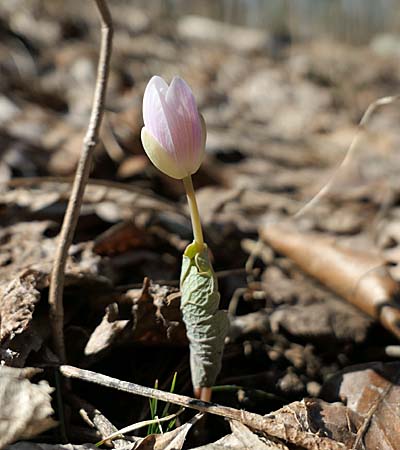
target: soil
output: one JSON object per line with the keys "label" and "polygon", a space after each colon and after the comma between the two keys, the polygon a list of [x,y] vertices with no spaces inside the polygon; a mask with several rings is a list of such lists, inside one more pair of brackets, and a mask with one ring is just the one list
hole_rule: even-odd
{"label": "soil", "polygon": [[[354,137],[360,132],[359,121],[372,101],[397,94],[400,90],[400,76],[397,60],[400,44],[384,51],[370,46],[352,46],[324,39],[299,40],[192,17],[166,21],[123,2],[109,3],[114,22],[115,36],[105,114],[91,175],[67,265],[64,296],[67,363],[144,386],[169,390],[176,372],[175,392],[192,397],[187,340],[179,309],[179,277],[182,253],[193,237],[182,183],[161,174],[148,160],[140,143],[142,93],[150,77],[156,73],[168,80],[178,73],[192,88],[208,127],[207,156],[198,173],[193,177],[205,234],[219,282],[222,309],[228,310],[231,322],[220,373],[212,398],[215,403],[264,415],[306,398],[346,403],[348,388],[341,386],[345,373],[360,370],[369,384],[378,371],[398,394],[398,378],[386,369],[400,356],[396,325],[388,327],[366,294],[354,301],[330,280],[338,270],[315,256],[303,262],[304,248],[295,254],[284,245],[290,234],[281,233],[277,242],[268,236],[269,224],[291,223],[288,233],[299,232],[306,248],[318,245],[315,236],[330,238],[354,252],[376,255],[396,288],[400,278],[398,152],[400,114],[396,103],[378,108],[368,120],[345,165],[339,167]],[[100,30],[94,2],[32,2],[27,6],[0,6],[0,190],[0,358],[7,366],[43,368],[34,380],[46,380],[60,392],[60,377],[50,334],[47,298],[54,252],[89,117],[96,74]],[[67,427],[67,442],[78,444],[99,441],[99,435],[82,420],[71,392],[100,410],[118,429],[151,417],[148,399],[74,380],[63,400],[64,416],[53,393],[54,416]],[[209,415],[205,425],[188,434],[184,449],[213,442],[229,433],[228,422]],[[41,434],[36,441],[52,444],[63,443],[63,428],[57,427]],[[393,310],[400,309],[393,291],[378,287]],[[330,187],[317,203],[303,209],[327,182]],[[306,448],[281,438],[282,448]],[[184,425],[193,415],[189,409],[177,419]],[[370,398],[364,401],[372,408],[378,400]],[[393,429],[391,447],[400,434]],[[334,435],[335,442],[346,442],[342,435]],[[317,260],[317,269],[306,270]],[[146,436],[146,428],[135,435]]]}

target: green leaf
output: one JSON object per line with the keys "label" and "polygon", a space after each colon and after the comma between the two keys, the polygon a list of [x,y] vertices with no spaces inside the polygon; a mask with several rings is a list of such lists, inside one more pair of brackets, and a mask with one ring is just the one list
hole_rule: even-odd
{"label": "green leaf", "polygon": [[[177,376],[177,372],[175,372],[172,380],[170,389],[170,393],[174,393],[176,382]],[[170,402],[167,402],[164,408],[162,415],[162,417],[164,417],[168,415],[170,404]],[[175,418],[168,423],[166,431],[170,431],[174,426],[176,422],[176,418]]]}
{"label": "green leaf", "polygon": [[[156,419],[157,413],[158,403],[158,399],[154,398],[149,399],[150,415],[152,420]],[[156,433],[158,428],[158,423],[154,423],[150,425],[149,424],[147,433],[148,435]],[[158,379],[156,379],[154,384],[154,388],[158,390]]]}
{"label": "green leaf", "polygon": [[[158,400],[152,397],[149,401],[151,419],[153,420],[158,417],[157,413],[158,407]],[[154,423],[148,426],[147,435],[154,434],[158,433],[160,431],[160,427],[159,423]],[[167,402],[164,407],[161,415],[158,419],[162,419],[168,415],[170,404],[171,403]],[[175,389],[177,377],[177,372],[175,372],[171,383],[170,392],[173,393]],[[176,417],[168,423],[166,431],[171,430],[174,426],[176,422]],[[155,389],[158,389],[158,380],[156,380],[154,386]]]}
{"label": "green leaf", "polygon": [[219,310],[220,295],[218,291],[218,282],[208,256],[208,249],[206,244],[200,252],[196,244],[192,243],[186,248],[183,257],[180,283],[181,287],[181,309],[190,345],[190,362],[193,387],[209,387],[213,386],[220,370],[225,337],[228,331],[229,323],[226,312]]}

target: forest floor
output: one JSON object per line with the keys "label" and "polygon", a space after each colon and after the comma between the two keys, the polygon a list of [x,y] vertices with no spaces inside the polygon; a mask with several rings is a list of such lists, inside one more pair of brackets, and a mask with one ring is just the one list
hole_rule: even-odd
{"label": "forest floor", "polygon": [[[399,112],[397,103],[374,110],[344,166],[338,167],[360,129],[358,123],[372,101],[400,93],[399,42],[375,41],[375,45],[353,47],[321,38],[304,41],[221,24],[192,16],[164,22],[122,2],[110,3],[115,31],[111,70],[103,126],[76,233],[67,264],[64,298],[67,359],[69,365],[143,386],[169,391],[176,372],[175,394],[192,397],[186,333],[179,312],[179,276],[182,253],[193,237],[182,184],[156,171],[144,153],[140,141],[142,96],[148,80],[156,73],[168,80],[178,74],[190,84],[208,126],[207,157],[194,179],[205,234],[219,281],[222,308],[229,311],[230,325],[221,371],[211,399],[217,404],[257,414],[249,419],[232,418],[221,409],[194,424],[193,409],[203,410],[201,403],[190,406],[177,418],[175,434],[146,438],[147,427],[113,443],[116,448],[257,449],[400,449],[400,306],[397,299],[400,255]],[[49,278],[59,232],[89,117],[96,74],[100,29],[94,2],[33,3],[25,8],[0,7],[0,359],[17,372],[0,365],[0,398],[8,415],[0,417],[0,446],[32,437],[32,442],[12,444],[10,450],[88,449],[106,435],[103,420],[120,428],[151,418],[149,399],[75,379],[66,386],[52,347],[48,305]],[[32,404],[49,394],[46,382],[53,388],[52,403],[58,425],[50,429],[49,411]],[[319,201],[303,208],[328,181],[329,187]],[[31,388],[29,401],[14,393]],[[170,413],[178,411],[171,398]],[[254,426],[257,417],[267,421]]]}

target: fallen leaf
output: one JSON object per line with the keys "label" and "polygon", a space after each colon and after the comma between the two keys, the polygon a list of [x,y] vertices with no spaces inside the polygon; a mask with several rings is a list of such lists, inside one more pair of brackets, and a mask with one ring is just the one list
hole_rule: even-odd
{"label": "fallen leaf", "polygon": [[288,447],[283,443],[269,439],[270,438],[261,437],[252,432],[249,428],[238,421],[230,420],[229,422],[231,427],[232,433],[227,435],[215,442],[191,449],[192,450],[268,450],[288,450]]}
{"label": "fallen leaf", "polygon": [[264,437],[262,438],[254,433],[247,427],[240,422],[236,421],[230,420],[230,424],[232,433],[238,440],[241,444],[243,449],[245,448],[251,450],[286,450],[287,446],[282,443],[277,441],[275,442],[268,438]]}
{"label": "fallen leaf", "polygon": [[[57,238],[48,238],[45,233],[49,228],[49,221],[22,222],[3,228],[0,232],[0,286],[0,359],[8,365],[19,367],[23,366],[28,355],[33,351],[38,351],[49,334],[48,320],[46,311],[41,308],[39,313],[35,312],[43,292],[49,285],[49,277],[52,267]],[[85,286],[89,289],[99,286],[109,285],[109,268],[99,255],[94,254],[92,250],[92,242],[75,245],[71,247],[67,262],[65,283],[66,287],[77,286]]]}
{"label": "fallen leaf", "polygon": [[143,248],[150,247],[152,243],[151,237],[147,231],[139,228],[131,221],[117,223],[96,238],[94,245],[94,252],[100,255],[112,255],[126,252],[126,251],[141,247]]}
{"label": "fallen leaf", "polygon": [[38,384],[31,383],[28,378],[36,369],[24,369],[22,370],[4,366],[0,366],[0,402],[1,406],[0,427],[0,449],[6,445],[21,439],[28,439],[34,437],[56,425],[56,423],[51,417],[54,412],[51,406],[51,394],[53,390],[46,381],[42,381]]}
{"label": "fallen leaf", "polygon": [[232,430],[232,434],[237,438],[241,445],[240,449],[259,450],[286,450],[287,446],[284,444],[279,442],[275,442],[268,438],[258,436],[254,433],[247,427],[240,422],[231,420],[230,425]]}
{"label": "fallen leaf", "polygon": [[332,377],[323,387],[321,395],[331,399],[338,398],[347,404],[347,408],[359,417],[359,424],[353,448],[357,450],[369,449],[390,450],[400,449],[400,363],[383,363],[377,362],[350,367]]}
{"label": "fallen leaf", "polygon": [[7,340],[11,340],[17,335],[26,330],[32,319],[32,315],[36,304],[39,301],[40,295],[38,288],[43,281],[37,272],[28,270],[19,277],[11,282],[2,292],[2,300],[0,304],[0,342]]}
{"label": "fallen leaf", "polygon": [[400,338],[400,309],[396,299],[399,291],[398,286],[385,267],[384,259],[371,251],[355,249],[340,244],[334,237],[316,233],[301,233],[293,228],[282,224],[278,225],[264,225],[260,231],[261,237],[277,251],[286,255],[308,274],[316,278],[336,293],[375,319],[380,320],[383,326],[393,333],[396,337]]}
{"label": "fallen leaf", "polygon": [[27,270],[2,289],[0,284],[0,360],[4,361],[15,366],[22,366],[31,350],[39,351],[45,336],[45,327],[40,328],[34,325],[32,320],[35,308],[40,299],[40,294],[39,290],[46,284],[45,276],[39,272],[32,270]]}
{"label": "fallen leaf", "polygon": [[[326,441],[320,445],[316,439],[314,444],[306,447],[311,449],[328,448],[349,448],[355,441],[358,421],[358,417],[341,403],[328,403],[319,399],[306,398],[301,401],[291,403],[265,417],[274,417],[277,423],[277,427],[289,430],[290,428],[297,429],[300,437],[300,433],[310,433],[310,443],[313,436],[323,438],[329,438],[332,444],[331,445]],[[288,442],[300,445],[301,447],[301,442],[294,437]]]}
{"label": "fallen leaf", "polygon": [[[31,222],[23,222],[0,229],[0,253],[5,256],[6,261],[0,266],[0,288],[12,281],[20,274],[28,269],[36,271],[41,277],[41,287],[48,287],[48,276],[52,270],[54,255],[57,243],[57,238],[50,238],[45,235],[51,228],[49,221],[35,221]],[[95,254],[92,249],[93,245],[90,241],[71,246],[66,268],[67,284],[76,283],[80,279],[88,283],[100,281],[107,284],[106,276],[110,270],[100,256]]]}
{"label": "fallen leaf", "polygon": [[242,442],[232,433],[227,435],[212,443],[207,444],[202,446],[190,449],[191,450],[242,450]]}
{"label": "fallen leaf", "polygon": [[204,413],[197,413],[191,420],[177,428],[169,432],[161,434],[153,434],[146,437],[143,440],[134,450],[178,450],[182,449],[186,439],[187,434],[194,425],[203,417]]}
{"label": "fallen leaf", "polygon": [[150,164],[148,158],[144,155],[137,155],[126,158],[119,167],[117,174],[118,178],[126,179],[135,176],[139,175],[145,171]]}
{"label": "fallen leaf", "polygon": [[100,324],[95,329],[91,335],[85,347],[84,352],[85,356],[91,356],[100,354],[102,352],[112,348],[118,340],[122,341],[121,335],[126,329],[131,320],[118,320],[116,316],[118,313],[118,303],[114,303],[106,306],[106,312]]}
{"label": "fallen leaf", "polygon": [[371,320],[358,313],[356,309],[338,300],[329,297],[324,300],[306,305],[284,305],[270,314],[269,318],[271,326],[271,330],[276,334],[282,328],[294,336],[312,339],[314,340],[323,338],[328,341],[334,339],[335,341],[342,340],[347,341],[362,342],[365,340]]}
{"label": "fallen leaf", "polygon": [[106,312],[101,322],[92,333],[85,347],[85,355],[97,359],[104,356],[108,351],[116,346],[134,342],[140,342],[146,345],[187,345],[186,332],[181,318],[179,306],[179,295],[176,288],[154,284],[146,278],[141,289],[131,289],[115,298],[115,302],[106,307]]}

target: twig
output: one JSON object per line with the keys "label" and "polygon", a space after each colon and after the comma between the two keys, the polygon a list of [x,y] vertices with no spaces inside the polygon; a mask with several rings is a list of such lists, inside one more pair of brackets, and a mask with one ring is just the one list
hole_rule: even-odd
{"label": "twig", "polygon": [[[70,393],[68,396],[69,400],[75,407],[79,409],[80,414],[84,421],[92,427],[97,429],[102,439],[103,439],[114,433],[119,430],[96,408],[84,400]],[[113,444],[114,448],[124,448],[130,442],[122,438],[114,441]]]}
{"label": "twig", "polygon": [[349,165],[361,138],[365,132],[365,128],[370,118],[377,108],[393,103],[400,100],[400,94],[397,95],[384,97],[379,98],[370,104],[364,113],[358,125],[358,129],[347,150],[344,157],[337,166],[326,184],[318,191],[316,195],[309,200],[294,216],[295,219],[300,217],[312,208],[328,192],[333,185],[339,172],[344,168]]}
{"label": "twig", "polygon": [[270,416],[263,416],[253,413],[199,400],[189,397],[155,389],[116,379],[108,376],[66,365],[61,365],[60,370],[63,375],[70,378],[75,378],[112,388],[129,393],[151,398],[155,398],[159,400],[176,404],[185,407],[194,409],[198,411],[213,414],[241,422],[252,429],[283,440],[294,443],[310,450],[343,450],[347,448],[344,444],[332,440],[328,438],[318,436],[310,432],[300,430],[288,423],[279,423],[273,414]]}
{"label": "twig", "polygon": [[184,411],[184,408],[181,408],[178,412],[161,418],[156,417],[155,419],[151,419],[142,421],[128,426],[114,432],[105,437],[99,442],[96,444],[97,446],[102,445],[107,441],[115,439],[115,438],[130,432],[135,431],[146,426],[167,421],[174,419]]}
{"label": "twig", "polygon": [[63,303],[63,292],[66,262],[69,248],[72,242],[80,212],[84,190],[88,179],[94,150],[98,141],[98,136],[103,114],[106,89],[107,84],[112,46],[112,19],[105,0],[95,0],[100,15],[101,25],[101,42],[96,84],[91,115],[86,135],[83,142],[83,146],[66,212],[64,217],[54,261],[49,292],[50,318],[55,349],[60,360],[64,362],[66,359],[63,329],[64,314]]}
{"label": "twig", "polygon": [[206,412],[226,417],[235,420],[239,420],[248,425],[252,424],[257,429],[261,430],[263,421],[262,416],[211,403],[204,402],[190,397],[159,390],[120,380],[94,372],[66,365],[61,365],[60,370],[63,375],[70,378],[76,378],[126,392],[150,398],[155,398],[161,401],[173,403],[185,407],[191,408],[202,412]]}
{"label": "twig", "polygon": [[398,385],[400,378],[400,371],[398,371],[396,376],[393,382],[389,382],[385,389],[381,392],[379,396],[376,400],[372,405],[366,414],[363,418],[363,422],[359,428],[357,432],[356,438],[351,450],[357,450],[361,445],[363,449],[365,448],[364,439],[368,431],[371,424],[373,418],[378,409],[381,406],[382,402],[386,401],[386,397],[393,388],[393,386]]}

